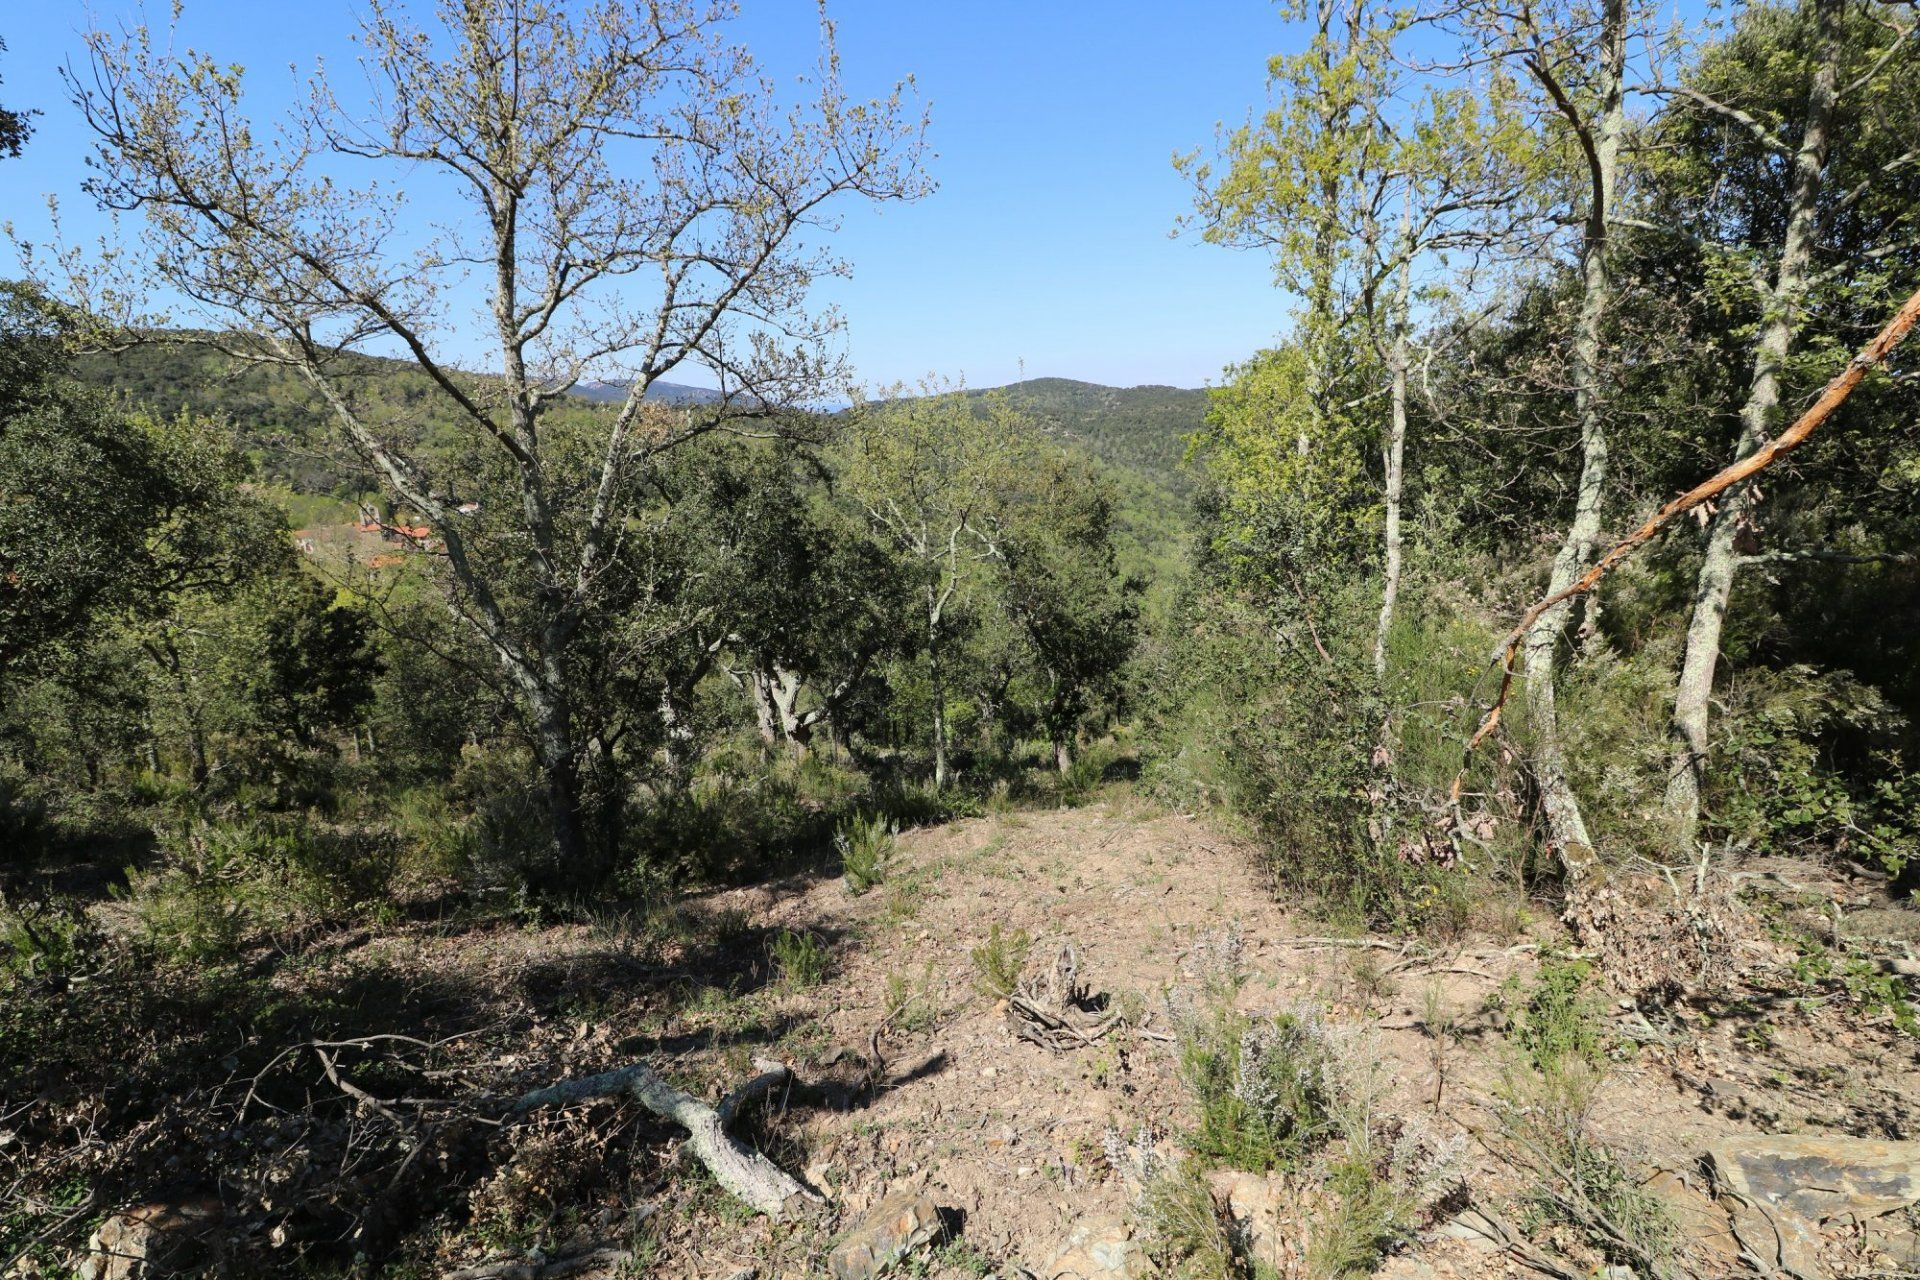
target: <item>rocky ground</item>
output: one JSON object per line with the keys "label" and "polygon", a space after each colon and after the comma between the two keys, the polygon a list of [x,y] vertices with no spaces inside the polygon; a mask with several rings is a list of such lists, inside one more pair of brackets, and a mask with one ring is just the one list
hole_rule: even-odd
{"label": "rocky ground", "polygon": [[[492,1154],[446,1203],[422,1213],[400,1250],[413,1274],[482,1276],[634,1273],[693,1278],[869,1275],[890,1263],[914,1275],[1137,1276],[1151,1265],[1125,1151],[1144,1143],[1174,1150],[1190,1121],[1167,1004],[1199,955],[1236,937],[1246,1011],[1317,1009],[1387,1070],[1384,1110],[1448,1134],[1463,1151],[1457,1182],[1382,1265],[1382,1276],[1592,1275],[1607,1259],[1576,1234],[1533,1229],[1525,1217],[1532,1171],[1501,1136],[1518,1060],[1507,1013],[1548,953],[1578,947],[1546,904],[1490,903],[1464,936],[1441,943],[1337,936],[1272,894],[1249,851],[1198,819],[1153,810],[1119,789],[1086,809],[1002,814],[903,834],[885,882],[856,897],[839,876],[813,875],[702,897],[672,911],[562,925],[470,928],[415,922],[319,940],[273,978],[291,995],[374,975],[390,995],[359,1006],[359,1033],[417,1036],[471,1095],[498,1095],[645,1057],[667,1077],[713,1100],[775,1058],[794,1072],[747,1135],[826,1198],[825,1209],[782,1223],[742,1212],[677,1147],[672,1130],[633,1105],[602,1101],[553,1112],[506,1134],[422,1119],[409,1141],[448,1171],[470,1167],[476,1143]],[[1653,1004],[1628,974],[1597,990],[1611,1049],[1591,1106],[1591,1131],[1666,1202],[1682,1236],[1675,1274],[1920,1275],[1920,1068],[1914,1040],[1874,998],[1920,936],[1914,913],[1873,882],[1786,864],[1743,868],[1741,926],[1714,943],[1733,950],[1734,981]],[[1031,938],[1028,973],[1046,973],[1066,948],[1089,994],[1088,1043],[1054,1048],[1019,1037],[1006,1000],[981,992],[975,955],[997,929]],[[1292,1246],[1313,1229],[1281,1175],[1214,1173],[1212,1186],[1259,1259],[1288,1275]],[[290,1195],[313,1176],[258,1156],[219,1198],[260,1233],[279,1185]],[[1810,969],[1803,938],[1836,931],[1889,958],[1856,973]],[[389,1121],[352,1108],[367,1133]],[[392,1096],[373,1074],[355,1086]]]}

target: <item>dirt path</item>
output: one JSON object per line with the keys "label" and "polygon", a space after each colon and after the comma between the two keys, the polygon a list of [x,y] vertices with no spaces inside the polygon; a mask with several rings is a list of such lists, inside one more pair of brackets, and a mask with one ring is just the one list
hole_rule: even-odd
{"label": "dirt path", "polygon": [[[667,1074],[716,1097],[770,1053],[793,1064],[802,1083],[764,1135],[773,1154],[832,1199],[830,1223],[787,1227],[739,1213],[682,1167],[636,1172],[600,1215],[651,1202],[649,1273],[719,1280],[752,1266],[764,1280],[817,1273],[832,1239],[890,1192],[919,1187],[950,1215],[964,1248],[937,1255],[919,1271],[954,1276],[1023,1267],[1048,1280],[1049,1262],[1077,1229],[1126,1230],[1130,1196],[1106,1155],[1113,1135],[1177,1135],[1190,1124],[1164,1002],[1194,944],[1231,927],[1242,940],[1242,1007],[1267,1012],[1305,1005],[1361,1031],[1394,1080],[1390,1108],[1469,1136],[1467,1178],[1476,1196],[1498,1199],[1522,1190],[1519,1176],[1476,1137],[1496,1129],[1491,1103],[1519,1059],[1497,1006],[1532,983],[1539,949],[1569,945],[1547,908],[1514,917],[1500,937],[1475,932],[1437,953],[1375,938],[1360,946],[1314,943],[1326,926],[1275,901],[1252,852],[1201,821],[1152,809],[1120,789],[1084,809],[1003,814],[904,833],[885,883],[856,897],[840,878],[815,875],[707,895],[672,909],[677,935],[575,925],[377,939],[362,954],[386,952],[418,990],[463,990],[532,1025],[503,1048],[531,1080],[605,1069],[643,1053]],[[1593,1130],[1638,1166],[1690,1172],[1709,1143],[1732,1134],[1814,1132],[1913,1138],[1920,1081],[1911,1040],[1832,1001],[1780,998],[1776,995],[1683,1008],[1677,1041],[1616,1055],[1595,1098]],[[998,928],[1031,936],[1034,968],[1073,943],[1082,979],[1138,1021],[1087,1048],[1057,1053],[1015,1037],[998,1002],[978,991],[972,954]],[[1432,1232],[1386,1264],[1385,1276],[1522,1274],[1516,1265],[1450,1235]],[[826,968],[812,982],[785,982],[767,958],[790,936],[818,939]],[[1749,941],[1754,972],[1782,972],[1792,953]],[[606,1142],[605,1121],[581,1117],[572,1136],[586,1151]],[[1430,1016],[1452,1022],[1458,1035],[1441,1042],[1425,1031]],[[447,1239],[448,1259],[472,1257],[464,1231]],[[1637,1015],[1614,1002],[1609,1020],[1628,1031]]]}
{"label": "dirt path", "polygon": [[[801,1025],[814,1024],[812,1062],[850,1063],[867,1057],[874,1028],[905,1001],[879,1045],[884,1062],[874,1097],[847,1110],[797,1113],[811,1181],[826,1186],[847,1218],[904,1185],[920,1185],[963,1219],[965,1238],[997,1265],[1015,1261],[1039,1272],[1077,1225],[1127,1214],[1127,1195],[1103,1153],[1110,1134],[1177,1133],[1186,1121],[1163,999],[1194,941],[1231,926],[1244,938],[1244,1008],[1272,1010],[1307,1002],[1366,1029],[1394,1072],[1396,1109],[1429,1111],[1446,1126],[1487,1131],[1489,1103],[1515,1058],[1488,998],[1532,977],[1537,944],[1566,945],[1557,926],[1543,921],[1509,937],[1468,936],[1440,956],[1403,955],[1387,944],[1362,948],[1300,945],[1325,929],[1275,901],[1250,851],[1194,819],[1152,812],[1123,795],[1088,808],[965,821],[904,835],[890,880],[859,898],[834,879],[735,893],[729,899],[772,925],[837,938],[834,976],[810,992],[783,997]],[[1908,1041],[1862,1052],[1816,1019],[1783,1009],[1702,1022],[1695,1046],[1681,1052],[1645,1051],[1612,1067],[1595,1103],[1594,1128],[1607,1141],[1652,1167],[1689,1171],[1707,1144],[1731,1133],[1825,1129],[1906,1136],[1907,1109],[1873,1118],[1920,1083]],[[1064,942],[1078,948],[1081,975],[1118,1006],[1146,1010],[1146,1027],[1064,1054],[1016,1039],[996,1002],[978,993],[971,954],[997,926],[1031,935],[1034,961],[1045,964]],[[1496,1275],[1510,1264],[1442,1234],[1389,1263],[1388,1273]],[[1469,1178],[1481,1195],[1515,1190],[1515,1174],[1476,1143]],[[1441,1061],[1422,1020],[1437,1011],[1462,1031]],[[1832,1074],[1844,1064],[1852,1074],[1843,1091]],[[1774,1062],[1754,1060],[1763,1037]],[[1436,1075],[1446,1076],[1435,1114]]]}

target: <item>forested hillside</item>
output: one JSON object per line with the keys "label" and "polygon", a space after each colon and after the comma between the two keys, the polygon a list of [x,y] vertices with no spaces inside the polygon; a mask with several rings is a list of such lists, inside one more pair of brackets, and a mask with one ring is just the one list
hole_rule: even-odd
{"label": "forested hillside", "polygon": [[996,390],[1033,422],[1065,438],[1081,443],[1110,464],[1147,475],[1180,495],[1192,492],[1191,478],[1183,465],[1189,441],[1204,427],[1208,404],[1206,391],[1162,386],[1112,387],[1062,378],[1039,378],[1016,382]]}
{"label": "forested hillside", "polygon": [[[867,393],[856,299],[939,311],[938,369],[1002,334],[900,268],[877,296],[850,290],[859,245],[949,279],[963,236],[875,234],[866,213],[936,207],[935,121],[910,80],[855,94],[824,11],[801,71],[730,4],[475,0],[408,11],[315,11],[356,34],[354,75],[319,70],[290,110],[262,109],[240,62],[174,32],[104,18],[64,52],[72,101],[0,108],[0,177],[49,129],[88,158],[76,191],[116,228],[102,244],[17,242],[24,278],[0,282],[0,1279],[222,1276],[919,1280],[1517,1280],[1877,1280],[1920,1268],[1920,7],[1877,0],[1786,0],[1700,12],[1629,1],[1282,5],[1257,104],[1168,77],[1224,126],[1173,159],[1187,206],[1148,211],[1291,307],[1282,332],[1249,332],[1208,390],[1043,379]],[[1063,123],[988,80],[973,106],[1009,111],[956,181],[977,184],[1009,144],[1078,134],[1070,175],[1130,153],[1091,97]],[[1045,52],[1134,47],[1159,71],[1167,16],[1117,2]],[[1076,181],[1060,199],[1079,235],[1089,219],[1164,186]],[[950,20],[943,6],[897,6],[888,40]],[[1046,291],[1023,241],[996,287]]]}

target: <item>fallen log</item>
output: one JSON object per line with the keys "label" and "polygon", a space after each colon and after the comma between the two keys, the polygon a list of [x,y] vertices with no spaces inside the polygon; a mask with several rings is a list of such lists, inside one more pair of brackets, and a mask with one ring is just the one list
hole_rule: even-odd
{"label": "fallen log", "polygon": [[762,1155],[731,1137],[727,1128],[746,1101],[762,1096],[791,1079],[791,1071],[782,1064],[756,1062],[761,1074],[733,1094],[716,1109],[664,1081],[647,1063],[638,1062],[612,1071],[562,1081],[525,1094],[511,1106],[508,1117],[518,1117],[546,1107],[572,1105],[590,1100],[630,1098],[689,1132],[689,1146],[724,1189],[755,1210],[772,1218],[796,1216],[824,1202],[819,1195]]}

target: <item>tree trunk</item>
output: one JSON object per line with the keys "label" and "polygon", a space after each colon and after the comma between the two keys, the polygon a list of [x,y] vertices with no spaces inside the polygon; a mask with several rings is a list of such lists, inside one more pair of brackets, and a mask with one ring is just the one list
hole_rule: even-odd
{"label": "tree trunk", "polygon": [[934,764],[934,784],[936,791],[944,790],[948,781],[947,732],[944,699],[944,673],[940,649],[940,627],[942,610],[933,587],[928,585],[928,650],[932,716]]}
{"label": "tree trunk", "polygon": [[[1591,185],[1582,256],[1582,297],[1574,338],[1571,374],[1583,453],[1575,510],[1550,574],[1549,594],[1566,590],[1589,564],[1599,534],[1608,465],[1608,448],[1599,384],[1604,319],[1611,300],[1608,227],[1616,185],[1618,152],[1625,123],[1624,90],[1626,19],[1624,0],[1605,0],[1598,88],[1600,111],[1584,125],[1591,149],[1588,159]],[[1547,822],[1549,839],[1568,881],[1577,883],[1594,867],[1592,843],[1567,773],[1557,714],[1558,649],[1573,609],[1570,601],[1543,614],[1526,636],[1524,655],[1527,699],[1534,736],[1533,768]]]}
{"label": "tree trunk", "polygon": [[755,1210],[775,1219],[802,1214],[822,1203],[818,1194],[727,1133],[727,1126],[745,1101],[790,1081],[791,1073],[781,1064],[760,1061],[761,1074],[715,1108],[667,1083],[644,1062],[588,1077],[572,1079],[525,1094],[516,1101],[508,1115],[515,1118],[548,1106],[564,1106],[599,1098],[632,1097],[654,1113],[687,1129],[690,1147],[722,1187]]}
{"label": "tree trunk", "polygon": [[1053,743],[1056,767],[1060,775],[1064,777],[1070,773],[1073,763],[1073,755],[1071,739],[1064,737],[1055,738]]}
{"label": "tree trunk", "polygon": [[530,695],[536,730],[536,757],[542,772],[554,848],[565,874],[585,884],[597,868],[591,864],[581,811],[579,763],[574,746],[570,710],[564,697],[546,689]]}
{"label": "tree trunk", "polygon": [[1401,522],[1404,481],[1404,449],[1406,440],[1409,349],[1408,334],[1411,282],[1411,191],[1408,187],[1403,205],[1398,279],[1393,300],[1393,335],[1388,355],[1391,375],[1389,432],[1383,451],[1384,475],[1384,578],[1381,608],[1377,624],[1373,660],[1376,681],[1385,682],[1388,640],[1395,616],[1402,571],[1402,543]]}
{"label": "tree trunk", "polygon": [[[1794,341],[1815,238],[1819,200],[1827,157],[1830,125],[1837,99],[1841,43],[1838,0],[1819,0],[1818,11],[1822,56],[1810,84],[1801,141],[1794,157],[1789,209],[1774,283],[1754,351],[1749,392],[1743,409],[1734,460],[1745,460],[1767,440],[1780,400],[1779,378]],[[1757,498],[1749,487],[1731,489],[1713,515],[1698,577],[1671,722],[1672,751],[1665,801],[1679,843],[1690,848],[1697,837],[1701,791],[1709,747],[1709,716],[1723,627],[1738,562],[1735,538]]]}
{"label": "tree trunk", "polygon": [[670,680],[662,683],[659,708],[663,729],[663,750],[668,786],[676,793],[684,791],[690,780],[692,759],[693,733],[685,699]]}

